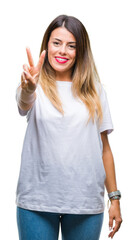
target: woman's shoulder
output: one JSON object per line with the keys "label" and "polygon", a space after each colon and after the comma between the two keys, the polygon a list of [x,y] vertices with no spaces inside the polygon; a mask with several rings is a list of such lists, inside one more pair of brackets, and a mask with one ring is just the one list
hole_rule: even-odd
{"label": "woman's shoulder", "polygon": [[95,85],[97,93],[101,100],[104,100],[105,99],[107,94],[106,95],[106,90],[104,84],[100,82],[97,81]]}
{"label": "woman's shoulder", "polygon": [[102,89],[103,91],[103,86],[101,82],[97,81],[95,83],[95,87],[98,94],[99,95],[101,95]]}

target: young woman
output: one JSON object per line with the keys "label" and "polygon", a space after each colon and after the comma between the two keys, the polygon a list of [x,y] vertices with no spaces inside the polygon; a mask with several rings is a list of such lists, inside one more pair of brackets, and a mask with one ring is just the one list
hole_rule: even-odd
{"label": "young woman", "polygon": [[[111,204],[109,211],[109,226],[111,231],[108,236],[112,238],[120,227],[122,220],[119,200],[121,196],[120,192],[117,188],[114,163],[113,157],[107,136],[113,131],[113,126],[106,93],[100,81],[93,57],[87,32],[82,23],[74,17],[64,15],[60,15],[50,23],[43,37],[40,53],[40,58],[36,67],[34,64],[33,59],[29,48],[26,48],[29,64],[24,64],[20,83],[16,92],[16,96],[19,112],[22,116],[26,115],[28,123],[21,156],[21,165],[16,194],[17,214],[17,221],[19,236],[19,240],[42,240],[46,239],[51,240],[58,240],[59,228],[61,222],[61,227],[62,239],[67,240],[75,239],[84,240],[89,239],[98,240],[100,236],[104,214],[104,197],[105,185],[107,190]],[[115,226],[113,227],[113,220],[115,220]]]}

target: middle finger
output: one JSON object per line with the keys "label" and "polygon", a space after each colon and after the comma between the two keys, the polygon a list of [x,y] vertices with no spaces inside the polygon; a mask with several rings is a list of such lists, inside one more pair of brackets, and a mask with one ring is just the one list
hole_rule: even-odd
{"label": "middle finger", "polygon": [[43,64],[46,53],[46,50],[43,50],[40,56],[37,66],[38,71],[40,71]]}

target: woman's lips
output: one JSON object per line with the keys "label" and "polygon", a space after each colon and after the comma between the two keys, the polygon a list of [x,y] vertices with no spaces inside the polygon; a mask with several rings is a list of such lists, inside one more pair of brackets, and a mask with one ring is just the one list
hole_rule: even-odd
{"label": "woman's lips", "polygon": [[62,64],[67,62],[69,60],[67,58],[57,57],[55,57],[55,58],[57,62]]}

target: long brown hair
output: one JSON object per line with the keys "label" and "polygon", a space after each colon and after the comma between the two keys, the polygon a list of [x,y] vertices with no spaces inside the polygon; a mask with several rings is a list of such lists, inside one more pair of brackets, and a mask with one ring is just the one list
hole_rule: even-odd
{"label": "long brown hair", "polygon": [[[88,121],[92,118],[93,123],[94,121],[95,115],[97,112],[97,118],[101,124],[103,117],[102,108],[99,95],[96,86],[101,86],[99,77],[94,60],[91,49],[88,34],[83,24],[76,18],[72,16],[60,15],[51,22],[44,34],[42,42],[40,52],[41,56],[42,51],[48,48],[48,44],[50,36],[53,30],[59,27],[64,27],[73,34],[76,40],[76,60],[72,70],[72,76],[71,74],[72,82],[71,88],[74,97],[81,99],[86,106],[89,112],[89,116]],[[48,58],[48,54],[46,53],[45,59],[42,67],[40,75],[39,82],[45,94],[56,108],[59,111],[64,115],[64,113],[61,100],[57,90],[55,78],[55,72],[49,63]]]}

